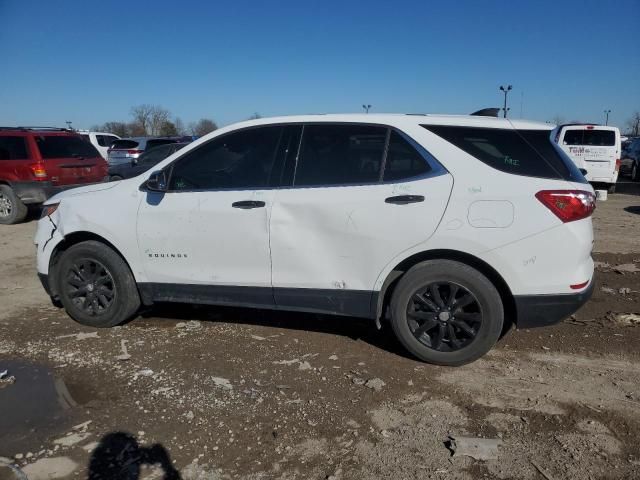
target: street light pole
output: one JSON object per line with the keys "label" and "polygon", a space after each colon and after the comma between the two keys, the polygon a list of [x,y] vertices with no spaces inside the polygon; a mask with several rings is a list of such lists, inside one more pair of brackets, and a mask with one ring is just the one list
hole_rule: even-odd
{"label": "street light pole", "polygon": [[507,96],[509,91],[512,90],[512,85],[507,85],[509,86],[500,86],[499,88],[504,94],[504,96],[503,118],[507,118],[507,113],[509,109],[507,107]]}
{"label": "street light pole", "polygon": [[365,111],[365,113],[369,114],[369,109],[370,109],[372,105],[368,104],[363,104],[362,106]]}
{"label": "street light pole", "polygon": [[609,109],[605,110],[604,109],[605,117],[605,125],[608,125],[609,114],[611,113],[611,110]]}

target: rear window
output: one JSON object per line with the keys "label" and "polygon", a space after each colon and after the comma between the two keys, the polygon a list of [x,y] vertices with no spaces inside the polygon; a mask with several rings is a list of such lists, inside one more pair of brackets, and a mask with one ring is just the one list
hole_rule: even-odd
{"label": "rear window", "polygon": [[38,146],[43,159],[77,157],[99,157],[99,154],[93,145],[83,140],[80,136],[54,135],[40,135],[35,137]]}
{"label": "rear window", "polygon": [[28,157],[25,140],[25,138],[20,136],[0,136],[0,160],[12,160],[27,159]]}
{"label": "rear window", "polygon": [[135,149],[140,144],[136,141],[132,140],[127,140],[117,139],[119,140],[115,140],[111,146],[111,148],[116,149]]}
{"label": "rear window", "polygon": [[574,146],[578,145],[583,146],[615,146],[616,143],[615,132],[610,130],[601,130],[595,129],[591,130],[583,129],[567,129],[564,134],[563,145],[567,145]]}
{"label": "rear window", "polygon": [[450,126],[422,126],[486,164],[498,170],[508,173],[517,175],[564,180],[585,183],[586,181],[575,165],[550,139],[550,131],[544,130],[519,130]]}
{"label": "rear window", "polygon": [[96,135],[98,145],[102,146],[103,147],[108,147],[112,145],[114,141],[118,140],[115,136],[103,135]]}
{"label": "rear window", "polygon": [[156,146],[161,145],[167,144],[176,143],[176,140],[168,139],[148,139],[146,143],[146,149],[144,150],[148,150]]}

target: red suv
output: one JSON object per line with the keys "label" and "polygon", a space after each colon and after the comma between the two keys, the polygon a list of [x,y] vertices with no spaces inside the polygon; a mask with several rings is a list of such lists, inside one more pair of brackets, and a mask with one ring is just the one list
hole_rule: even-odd
{"label": "red suv", "polygon": [[0,224],[13,224],[21,221],[27,216],[27,206],[40,204],[59,191],[74,187],[108,180],[108,165],[95,148],[74,132],[66,129],[15,127],[0,127]]}

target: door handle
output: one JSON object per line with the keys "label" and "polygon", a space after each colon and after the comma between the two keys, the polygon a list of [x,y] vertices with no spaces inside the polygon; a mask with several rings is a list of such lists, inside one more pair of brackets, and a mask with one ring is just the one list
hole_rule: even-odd
{"label": "door handle", "polygon": [[399,196],[394,196],[386,198],[385,201],[386,203],[402,205],[413,203],[423,202],[425,199],[425,197],[420,195],[401,195]]}
{"label": "door handle", "polygon": [[247,209],[260,208],[265,207],[265,202],[263,201],[247,200],[243,201],[239,201],[232,203],[232,207],[234,208]]}

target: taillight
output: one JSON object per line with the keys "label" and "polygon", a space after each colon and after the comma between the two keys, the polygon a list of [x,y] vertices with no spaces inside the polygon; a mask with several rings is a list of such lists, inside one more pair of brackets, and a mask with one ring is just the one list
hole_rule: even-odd
{"label": "taillight", "polygon": [[138,150],[135,149],[131,150],[127,150],[127,154],[140,154],[144,152],[142,150]]}
{"label": "taillight", "polygon": [[615,171],[618,172],[620,169],[621,164],[621,160],[620,159],[616,159]]}
{"label": "taillight", "polygon": [[595,209],[595,195],[587,191],[573,190],[543,190],[535,194],[536,198],[548,208],[564,223],[575,221],[589,217]]}
{"label": "taillight", "polygon": [[30,165],[30,167],[34,176],[39,180],[43,180],[47,178],[48,176],[46,171],[43,165],[41,164],[32,164],[34,165]]}

